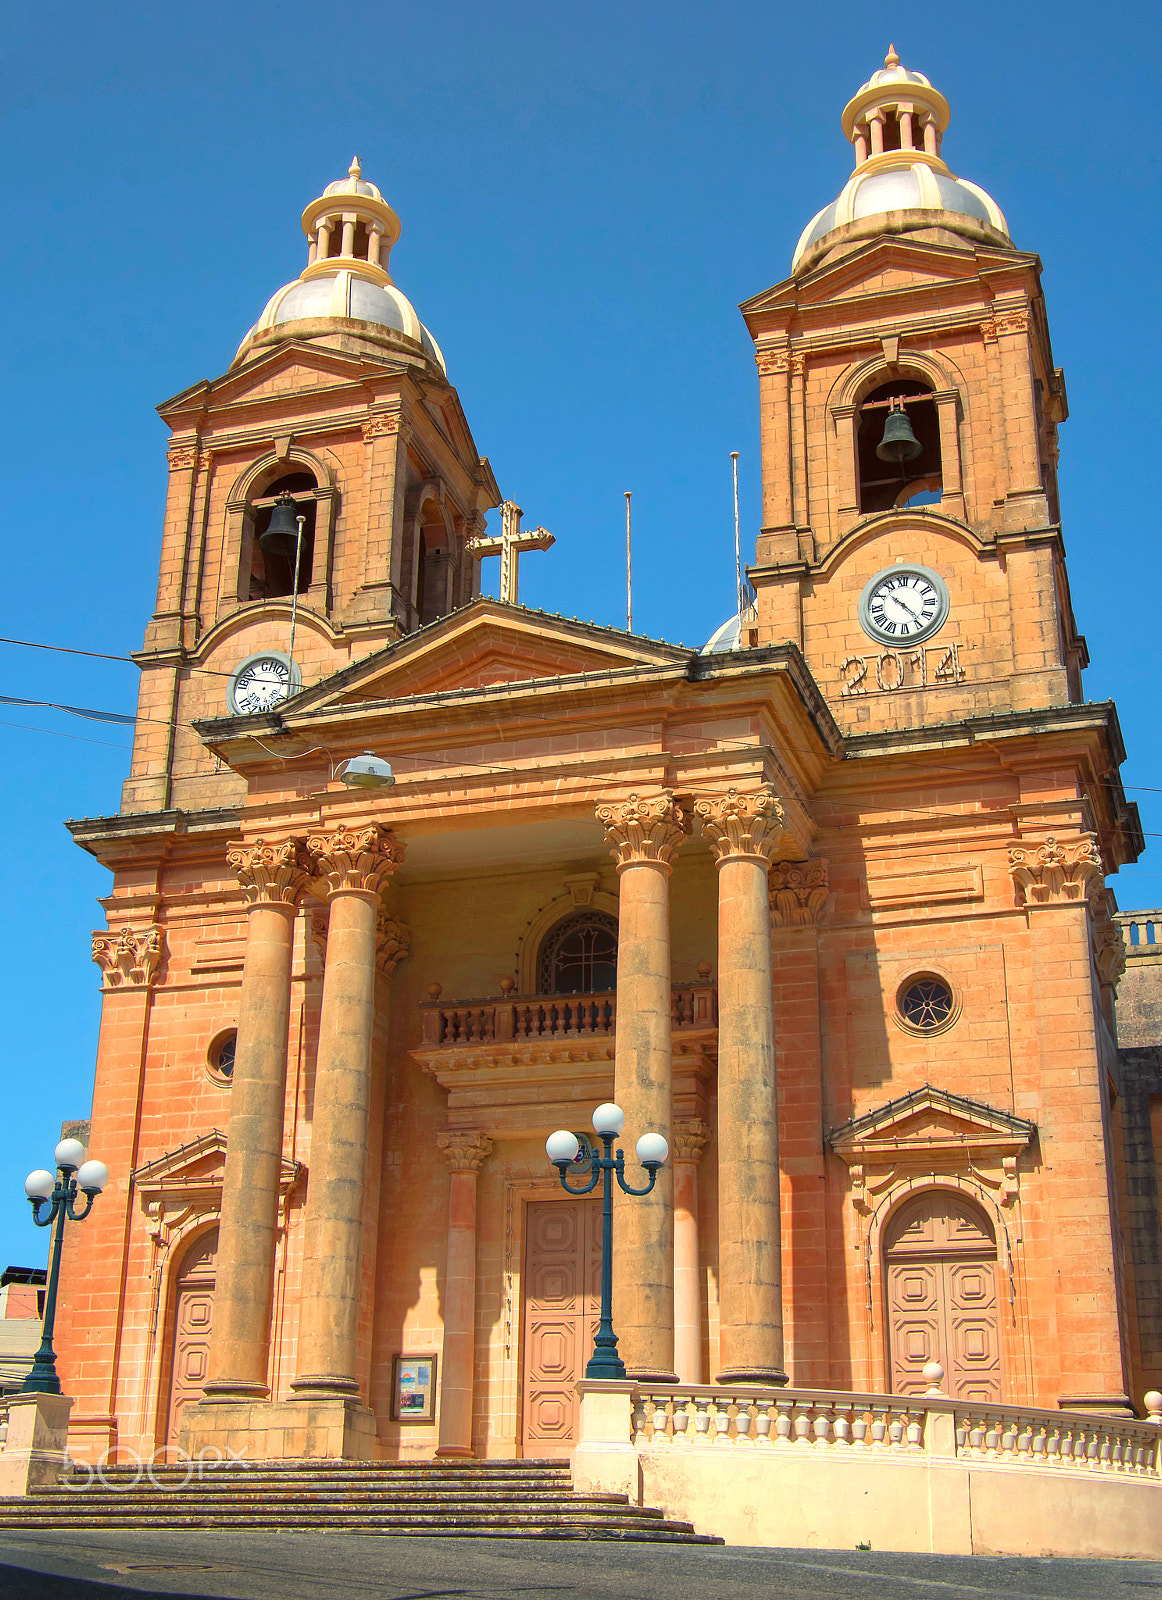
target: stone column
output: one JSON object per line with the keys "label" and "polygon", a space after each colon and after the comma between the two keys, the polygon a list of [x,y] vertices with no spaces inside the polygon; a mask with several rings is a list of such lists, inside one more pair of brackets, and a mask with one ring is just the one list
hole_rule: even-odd
{"label": "stone column", "polygon": [[451,1168],[443,1321],[443,1340],[440,1385],[439,1457],[468,1457],[472,1455],[473,1392],[475,1350],[476,1228],[477,1175],[484,1160],[492,1151],[492,1141],[479,1130],[442,1132],[437,1141]]}
{"label": "stone column", "polygon": [[702,1382],[702,1343],[697,1168],[710,1131],[703,1119],[695,1117],[674,1121],[674,1363],[681,1384],[698,1384]]}
{"label": "stone column", "polygon": [[[630,1174],[636,1165],[632,1147],[643,1133],[656,1130],[671,1140],[671,984],[668,887],[673,857],[691,825],[670,791],[644,799],[632,793],[626,801],[596,808],[617,862],[620,886],[614,1098],[625,1113]],[[631,1376],[674,1382],[673,1223],[673,1172],[669,1162],[659,1172],[654,1192],[646,1199],[629,1197],[614,1190],[613,1318],[621,1355]]]}
{"label": "stone column", "polygon": [[301,1399],[354,1397],[358,1394],[358,1328],[361,1248],[370,1117],[378,913],[382,888],[403,858],[404,848],[381,824],[355,829],[343,826],[308,840],[330,906],[315,1083],[302,1275],[304,1287],[300,1316],[297,1376],[291,1387]]}
{"label": "stone column", "polygon": [[294,925],[299,900],[309,881],[309,856],[301,837],[279,843],[243,842],[228,846],[227,859],[237,874],[248,903],[248,929],[238,1016],[236,1055],[231,1092],[216,1270],[214,1318],[205,1395],[210,1399],[262,1399],[268,1394],[267,1378],[287,1066],[291,963]]}
{"label": "stone column", "polygon": [[785,1384],[782,1331],[780,1205],[768,869],[771,856],[783,832],[783,808],[768,784],[749,794],[730,789],[725,797],[698,800],[695,808],[716,857],[719,876],[719,1028],[718,1109],[720,1368],[717,1381]]}

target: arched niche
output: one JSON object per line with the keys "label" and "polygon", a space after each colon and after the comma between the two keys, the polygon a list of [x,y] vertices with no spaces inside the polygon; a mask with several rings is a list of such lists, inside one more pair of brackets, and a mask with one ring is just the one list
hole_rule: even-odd
{"label": "arched niche", "polygon": [[329,464],[311,452],[292,446],[280,455],[271,450],[251,464],[233,483],[227,503],[222,572],[235,574],[233,584],[219,595],[218,619],[238,605],[287,598],[291,592],[292,563],[285,559],[269,560],[257,542],[268,524],[275,499],[285,491],[294,499],[296,514],[304,516],[303,547],[299,570],[299,597],[326,615],[330,609],[335,520],[340,496]]}

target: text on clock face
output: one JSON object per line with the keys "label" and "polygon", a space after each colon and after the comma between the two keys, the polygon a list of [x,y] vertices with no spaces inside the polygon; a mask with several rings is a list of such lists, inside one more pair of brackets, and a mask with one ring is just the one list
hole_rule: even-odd
{"label": "text on clock face", "polygon": [[286,664],[275,658],[262,658],[250,664],[237,678],[234,688],[234,696],[237,706],[244,711],[268,709],[272,705],[285,698],[288,686],[289,672]]}
{"label": "text on clock face", "polygon": [[873,591],[868,602],[868,611],[872,624],[878,632],[893,637],[908,638],[928,627],[936,615],[939,599],[936,589],[928,579],[919,574],[908,573],[885,578]]}

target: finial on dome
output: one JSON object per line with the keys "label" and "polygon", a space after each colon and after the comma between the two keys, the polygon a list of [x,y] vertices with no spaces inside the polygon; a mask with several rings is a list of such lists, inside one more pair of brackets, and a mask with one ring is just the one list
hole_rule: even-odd
{"label": "finial on dome", "polygon": [[354,180],[360,179],[362,170],[360,158],[355,155],[348,170],[348,175]]}
{"label": "finial on dome", "polygon": [[900,58],[896,51],[894,43],[889,45],[889,50],[885,58],[884,62],[885,68],[894,68],[900,65]]}

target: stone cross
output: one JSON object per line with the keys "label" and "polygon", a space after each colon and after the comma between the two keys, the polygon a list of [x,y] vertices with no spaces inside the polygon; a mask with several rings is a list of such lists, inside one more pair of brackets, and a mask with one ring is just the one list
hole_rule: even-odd
{"label": "stone cross", "polygon": [[479,535],[467,541],[467,551],[478,559],[497,554],[501,556],[500,591],[499,599],[513,605],[518,604],[518,563],[521,552],[535,549],[546,550],[554,544],[555,537],[543,528],[522,531],[520,526],[522,511],[514,502],[504,501],[501,506],[502,526],[500,536]]}

